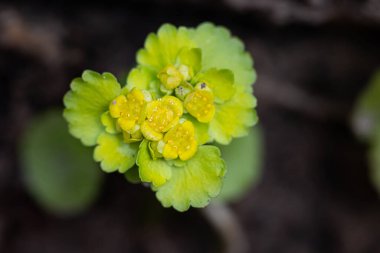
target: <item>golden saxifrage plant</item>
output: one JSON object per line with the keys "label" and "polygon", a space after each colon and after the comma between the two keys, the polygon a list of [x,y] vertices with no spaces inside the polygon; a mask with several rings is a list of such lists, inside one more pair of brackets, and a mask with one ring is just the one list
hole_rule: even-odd
{"label": "golden saxifrage plant", "polygon": [[251,57],[240,40],[232,36],[226,28],[216,26],[210,23],[204,23],[195,28],[175,27],[169,24],[162,25],[157,32],[149,34],[145,42],[145,46],[137,52],[137,66],[130,71],[125,86],[121,86],[116,78],[110,73],[101,74],[87,70],[83,72],[82,77],[74,79],[71,84],[71,89],[64,97],[64,116],[69,125],[70,133],[81,140],[84,145],[95,146],[94,159],[99,162],[104,172],[118,172],[130,177],[138,170],[139,181],[149,183],[163,207],[173,207],[179,211],[185,211],[192,207],[205,207],[212,197],[216,197],[220,192],[226,171],[226,167],[219,150],[213,143],[228,145],[233,138],[245,136],[257,120],[255,109],[256,103],[252,87],[256,78]]}

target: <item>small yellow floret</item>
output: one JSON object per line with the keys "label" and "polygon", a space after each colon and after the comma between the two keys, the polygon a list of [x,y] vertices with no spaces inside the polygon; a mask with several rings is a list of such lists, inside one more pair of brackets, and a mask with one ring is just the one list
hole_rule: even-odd
{"label": "small yellow floret", "polygon": [[167,159],[175,159],[179,157],[182,160],[187,160],[194,156],[197,150],[197,143],[195,139],[195,130],[193,124],[189,121],[185,121],[182,123],[180,123],[173,128],[168,131],[165,135],[162,142],[164,143],[163,147],[162,152],[163,157]]}
{"label": "small yellow floret", "polygon": [[125,96],[123,95],[119,95],[121,96],[116,97],[111,103],[109,107],[110,114],[113,118],[117,118],[121,117],[123,108],[127,102],[127,100]]}
{"label": "small yellow floret", "polygon": [[213,118],[215,113],[214,98],[214,97],[211,91],[207,90],[199,90],[197,89],[185,97],[184,106],[189,113],[193,116],[199,121],[205,123],[206,123],[210,122]]}
{"label": "small yellow floret", "polygon": [[178,122],[183,113],[183,106],[181,101],[177,98],[173,96],[166,96],[160,99],[155,100],[147,104],[146,109],[146,119],[141,126],[141,130],[145,138],[152,141],[157,141],[163,138],[163,133],[167,132],[171,128],[175,126]]}
{"label": "small yellow floret", "polygon": [[109,107],[110,114],[113,118],[117,119],[118,126],[124,131],[130,134],[136,133],[135,132],[140,129],[139,125],[144,118],[144,109],[147,102],[145,98],[144,93],[140,90],[134,88],[126,96],[122,95],[115,98],[111,103]]}
{"label": "small yellow floret", "polygon": [[173,65],[169,65],[166,67],[158,73],[158,78],[166,89],[171,90],[177,88],[182,82],[187,80],[190,78],[189,69],[188,67],[184,65],[180,65],[178,68]]}

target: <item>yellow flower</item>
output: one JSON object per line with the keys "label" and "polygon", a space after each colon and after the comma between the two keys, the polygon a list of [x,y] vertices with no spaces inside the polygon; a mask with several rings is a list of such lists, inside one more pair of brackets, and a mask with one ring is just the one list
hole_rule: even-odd
{"label": "yellow flower", "polygon": [[120,95],[113,100],[109,106],[109,110],[111,117],[117,119],[117,124],[123,132],[126,141],[129,142],[132,140],[141,140],[140,125],[145,118],[145,114],[144,112],[147,102],[151,100],[150,93],[142,91],[134,87],[127,95]]}
{"label": "yellow flower", "polygon": [[163,137],[163,133],[167,132],[171,128],[175,126],[178,122],[183,113],[183,106],[181,101],[177,98],[173,96],[166,96],[160,99],[155,100],[147,104],[146,109],[146,117],[145,121],[141,124],[141,131],[145,138],[151,141],[160,141]]}
{"label": "yellow flower", "polygon": [[203,123],[207,123],[211,121],[213,118],[215,113],[214,98],[213,94],[210,90],[202,89],[195,89],[193,92],[187,95],[184,102],[184,106],[187,111],[199,121]]}
{"label": "yellow flower", "polygon": [[178,68],[173,65],[168,65],[158,73],[158,78],[162,83],[162,84],[166,89],[171,90],[176,88],[184,81],[185,81],[189,80],[190,76],[190,71],[188,67],[184,65],[180,65]]}
{"label": "yellow flower", "polygon": [[178,124],[167,132],[162,140],[158,143],[157,148],[160,153],[162,153],[163,157],[167,159],[175,159],[179,157],[182,160],[187,160],[194,156],[197,150],[197,143],[195,139],[195,131],[194,126],[191,122],[186,120],[182,123]]}

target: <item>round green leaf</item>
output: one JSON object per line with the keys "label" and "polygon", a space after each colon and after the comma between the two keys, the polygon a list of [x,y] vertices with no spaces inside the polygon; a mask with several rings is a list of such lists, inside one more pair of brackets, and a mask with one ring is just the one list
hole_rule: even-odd
{"label": "round green leaf", "polygon": [[222,69],[228,69],[233,72],[235,80],[235,84],[243,86],[247,91],[252,92],[252,85],[256,78],[256,74],[253,68],[253,61],[249,53],[245,49],[244,45],[238,38],[231,35],[228,29],[220,26],[215,26],[214,24],[206,22],[201,24],[197,28],[189,30],[190,37],[197,47],[201,48],[202,54],[202,70],[207,70],[211,68]]}
{"label": "round green leaf", "polygon": [[141,180],[139,174],[138,166],[135,166],[133,167],[124,173],[126,180],[131,183],[136,184],[141,183]]}
{"label": "round green leaf", "polygon": [[233,138],[236,138],[246,136],[248,133],[250,128],[257,123],[258,119],[256,112],[257,111],[252,108],[256,107],[256,99],[249,93],[242,91],[242,87],[238,86],[236,92],[232,98],[228,101],[222,104],[216,104],[216,110],[215,115],[211,122],[209,128],[209,135],[218,143],[225,145],[229,144]]}
{"label": "round green leaf", "polygon": [[139,167],[139,176],[142,182],[151,183],[156,187],[160,186],[166,183],[170,179],[172,175],[171,166],[163,159],[152,159],[149,150],[149,143],[146,139],[141,143],[137,157],[136,162]]}
{"label": "round green leaf", "polygon": [[376,129],[378,130],[375,134],[374,138],[371,140],[372,142],[371,148],[369,154],[370,175],[370,178],[374,186],[379,194],[380,196],[380,129]]}
{"label": "round green leaf", "polygon": [[101,117],[108,109],[110,102],[121,93],[121,88],[116,78],[110,73],[106,73],[100,74],[94,71],[86,70],[83,73],[81,78],[75,78],[71,83],[71,90],[66,93],[63,100],[65,107],[63,115],[69,125],[69,132],[75,137],[81,140],[84,145],[89,146],[96,145],[98,136],[104,132],[104,126],[101,122]]}
{"label": "round green leaf", "polygon": [[[172,207],[178,211],[183,212],[188,210],[190,206],[198,208],[204,207],[209,204],[210,199],[219,195],[223,182],[223,178],[226,172],[226,167],[221,155],[220,151],[216,146],[204,145],[200,146],[195,156],[188,160],[177,164],[173,163],[170,165],[172,174],[170,179],[164,184],[153,189],[157,191],[156,196],[164,207]],[[171,163],[168,161],[167,166]]]}
{"label": "round green leaf", "polygon": [[259,126],[251,129],[248,136],[242,138],[234,139],[229,145],[225,146],[219,145],[222,153],[222,156],[226,163],[228,170],[225,176],[224,184],[218,199],[224,201],[237,201],[245,194],[250,187],[258,181],[261,173],[262,157],[263,153],[262,134]]}
{"label": "round green leaf", "polygon": [[72,215],[86,210],[95,200],[99,192],[102,180],[102,174],[92,157],[92,149],[83,146],[79,140],[73,138],[69,133],[67,129],[67,124],[61,115],[61,111],[51,111],[34,119],[26,130],[20,147],[21,155],[21,160],[26,187],[32,196],[42,207],[51,212],[58,215]]}
{"label": "round green leaf", "polygon": [[132,167],[135,163],[138,146],[138,142],[132,143],[125,143],[122,134],[116,135],[104,133],[99,136],[98,141],[97,139],[98,144],[94,150],[94,160],[100,162],[101,167],[103,171],[108,173],[118,171],[121,173],[124,173]]}
{"label": "round green leaf", "polygon": [[365,140],[369,140],[375,137],[376,133],[380,127],[380,70],[373,76],[367,88],[363,91],[358,100],[354,108],[353,115],[352,119],[353,129],[358,136],[359,137]]}
{"label": "round green leaf", "polygon": [[138,64],[148,68],[154,72],[159,72],[163,68],[169,64],[175,64],[179,53],[181,49],[186,48],[193,48],[194,44],[192,40],[190,40],[187,28],[181,27],[177,28],[170,24],[164,24],[158,30],[157,34],[153,33],[149,34],[145,41],[144,48],[139,50],[137,53],[137,60]]}

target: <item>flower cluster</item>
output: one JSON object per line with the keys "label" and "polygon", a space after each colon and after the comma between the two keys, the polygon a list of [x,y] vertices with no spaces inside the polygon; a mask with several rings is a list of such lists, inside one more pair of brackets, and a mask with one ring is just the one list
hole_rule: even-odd
{"label": "flower cluster", "polygon": [[86,145],[95,146],[94,159],[101,163],[101,168],[107,172],[119,171],[128,177],[134,170],[138,170],[139,180],[150,184],[157,197],[165,207],[171,206],[180,211],[184,211],[191,207],[205,207],[211,198],[217,196],[220,191],[226,170],[225,165],[218,148],[209,144],[214,142],[226,145],[234,138],[246,135],[249,128],[256,123],[257,119],[254,109],[256,101],[252,94],[252,84],[256,78],[252,65],[252,60],[240,40],[231,36],[227,29],[205,22],[196,28],[175,27],[167,24],[162,26],[156,34],[152,33],[147,37],[144,48],[137,52],[137,66],[129,72],[126,85],[122,87],[111,73],[100,74],[92,71],[85,71],[81,78],[74,79],[64,99],[65,108],[64,115],[69,124],[70,133],[78,138]]}

